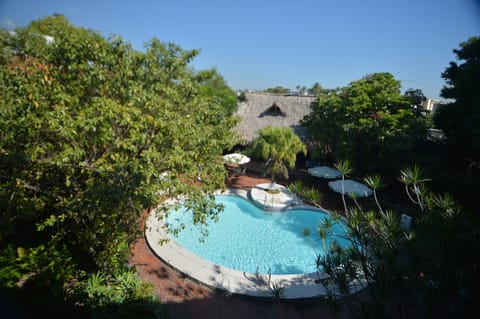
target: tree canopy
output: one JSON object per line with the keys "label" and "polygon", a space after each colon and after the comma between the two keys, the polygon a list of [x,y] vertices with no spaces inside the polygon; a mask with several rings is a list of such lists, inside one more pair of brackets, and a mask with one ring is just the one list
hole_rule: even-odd
{"label": "tree canopy", "polygon": [[324,93],[327,93],[331,90],[325,89],[323,88],[319,82],[316,82],[312,85],[313,86],[306,91],[310,94],[317,95]]}
{"label": "tree canopy", "polygon": [[212,69],[208,70],[205,70],[198,73],[198,77],[200,81],[201,85],[201,94],[211,98],[211,103],[217,103],[220,110],[224,109],[226,115],[233,115],[237,108],[237,96],[235,92],[228,86],[224,78],[218,72],[216,69]]}
{"label": "tree canopy", "polygon": [[[131,243],[136,239],[139,231],[138,219],[143,210],[158,205],[161,193],[173,197],[187,195],[196,211],[196,222],[205,223],[209,215],[218,212],[213,201],[204,195],[224,186],[225,173],[221,153],[233,145],[230,91],[217,71],[196,71],[188,65],[198,55],[198,50],[185,50],[173,43],[164,43],[154,38],[147,44],[144,52],[136,51],[118,36],[107,39],[97,32],[73,26],[62,16],[58,15],[36,21],[26,28],[18,28],[13,35],[5,30],[0,31],[0,85],[2,93],[0,105],[0,250],[21,248],[23,269],[8,279],[14,282],[29,273],[30,279],[61,290],[66,282],[100,270],[112,275],[125,269]],[[222,87],[219,96],[211,87]],[[45,35],[53,37],[53,41],[46,41]]]}
{"label": "tree canopy", "polygon": [[360,173],[371,172],[380,168],[393,171],[398,168],[413,146],[415,138],[422,138],[427,134],[423,117],[415,115],[408,99],[400,93],[400,83],[389,73],[375,73],[353,82],[346,87],[320,94],[311,106],[312,112],[304,118],[304,123],[317,146],[317,150],[321,156],[331,155],[337,158],[348,158],[352,160]]}
{"label": "tree canopy", "polygon": [[295,167],[297,153],[302,152],[305,156],[307,151],[304,144],[291,128],[276,127],[272,126],[267,126],[259,131],[259,136],[249,148],[248,152],[254,156],[263,158],[266,162],[268,171],[271,175],[272,181],[275,181],[275,175],[279,174],[288,179],[288,169],[291,169]]}
{"label": "tree canopy", "polygon": [[409,100],[410,104],[410,105],[414,110],[414,111],[418,116],[424,110],[422,105],[425,100],[427,99],[423,93],[422,91],[423,90],[410,88],[405,91],[404,96],[405,97]]}
{"label": "tree canopy", "polygon": [[479,125],[480,121],[480,37],[472,37],[468,41],[460,43],[460,49],[453,50],[457,57],[463,63],[451,62],[441,76],[447,81],[441,92],[442,97],[452,101],[440,107],[434,115],[434,121],[436,126],[444,131],[447,142],[453,154],[464,159],[464,164],[460,164],[465,171],[480,170],[480,129]]}
{"label": "tree canopy", "polygon": [[277,86],[273,88],[268,88],[264,90],[264,92],[271,93],[282,94],[286,94],[290,92],[290,89],[282,86]]}

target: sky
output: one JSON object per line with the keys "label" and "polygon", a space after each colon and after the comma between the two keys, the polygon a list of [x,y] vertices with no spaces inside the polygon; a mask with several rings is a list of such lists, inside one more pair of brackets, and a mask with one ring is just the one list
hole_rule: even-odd
{"label": "sky", "polygon": [[421,89],[428,98],[439,99],[440,91],[445,82],[440,75],[456,57],[452,50],[459,48],[460,43],[474,36],[480,36],[480,0],[253,0],[137,0],[133,1],[107,0],[0,0],[0,27],[10,30],[25,26],[39,18],[57,13],[65,15],[73,25],[98,31],[106,37],[118,35],[138,50],[143,50],[146,43],[155,37],[165,42],[173,42],[185,49],[199,49],[201,53],[191,64],[197,70],[215,67],[233,89],[241,90],[246,89],[258,90],[280,86],[293,89],[298,85],[310,87],[317,81],[325,88],[342,87],[369,74],[377,72],[390,72],[401,82],[403,90],[410,88]]}

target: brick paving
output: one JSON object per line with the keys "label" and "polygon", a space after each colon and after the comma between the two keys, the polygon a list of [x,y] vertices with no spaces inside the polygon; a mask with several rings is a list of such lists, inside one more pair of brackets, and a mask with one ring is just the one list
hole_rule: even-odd
{"label": "brick paving", "polygon": [[[171,319],[182,318],[188,319],[205,318],[213,318],[217,319],[230,318],[268,319],[273,318],[279,319],[314,318],[318,319],[341,318],[349,318],[347,311],[335,312],[318,300],[296,301],[285,301],[279,302],[268,299],[257,299],[248,297],[232,295],[225,292],[215,290],[195,282],[169,266],[156,256],[149,248],[143,236],[134,246],[130,264],[135,265],[142,279],[154,284],[155,290],[161,301],[167,308]],[[228,187],[247,189],[257,184],[269,182],[269,179],[244,174],[239,176],[234,175],[228,178],[227,183]]]}

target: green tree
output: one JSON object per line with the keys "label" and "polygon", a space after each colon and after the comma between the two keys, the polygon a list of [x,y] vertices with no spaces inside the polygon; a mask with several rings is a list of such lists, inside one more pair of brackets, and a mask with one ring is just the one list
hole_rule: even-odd
{"label": "green tree", "polygon": [[299,94],[303,94],[301,95],[306,94],[304,93],[308,91],[307,90],[306,86],[296,85],[295,88],[298,93]]}
{"label": "green tree", "polygon": [[320,154],[324,156],[330,154],[337,158],[348,158],[353,159],[359,173],[369,173],[380,168],[388,172],[398,171],[399,166],[407,159],[407,154],[412,151],[416,140],[426,138],[426,129],[424,119],[414,114],[409,102],[400,92],[400,83],[390,73],[376,73],[351,83],[346,87],[321,94],[317,98],[312,104],[312,111],[303,121],[310,135],[316,143]]}
{"label": "green tree", "polygon": [[281,86],[277,86],[273,88],[268,88],[264,90],[264,92],[271,93],[282,94],[286,94],[290,92],[290,89]]}
{"label": "green tree", "polygon": [[275,176],[279,174],[288,179],[288,169],[291,169],[295,167],[296,159],[296,155],[301,152],[305,155],[307,151],[305,145],[293,131],[291,128],[285,128],[269,126],[259,130],[259,136],[250,147],[248,152],[254,156],[260,157],[266,160],[267,168],[268,171],[271,175],[272,182],[275,182]]}
{"label": "green tree", "polygon": [[[204,223],[219,210],[212,200],[204,195],[224,186],[225,172],[221,156],[223,149],[229,149],[234,143],[230,130],[235,122],[225,114],[225,106],[213,92],[205,92],[205,87],[214,82],[222,82],[216,72],[196,72],[188,65],[199,52],[185,50],[172,43],[163,43],[155,38],[139,53],[117,36],[107,39],[96,32],[73,26],[61,15],[35,21],[29,27],[17,29],[14,36],[2,29],[0,43],[0,85],[2,93],[0,106],[0,251],[21,247],[23,254],[17,280],[24,276],[45,289],[62,293],[64,287],[74,279],[86,278],[85,274],[101,271],[111,276],[125,271],[131,245],[139,234],[139,218],[144,210],[159,204],[161,192],[173,198],[186,194],[197,213],[195,222]],[[48,43],[42,35],[53,36],[54,42]]]}
{"label": "green tree", "polygon": [[441,92],[441,96],[447,99],[451,102],[440,107],[434,115],[434,122],[436,126],[444,131],[451,154],[459,159],[458,163],[453,164],[458,166],[468,174],[478,174],[480,167],[480,128],[478,124],[480,121],[480,91],[478,88],[480,84],[480,37],[472,37],[468,41],[460,43],[460,49],[453,50],[457,57],[463,63],[450,62],[450,64],[442,74],[442,77],[447,81]]}
{"label": "green tree", "polygon": [[217,103],[220,108],[225,108],[225,114],[228,116],[232,115],[237,109],[237,97],[235,93],[227,84],[224,78],[220,75],[216,69],[212,69],[198,72],[198,77],[199,81],[202,85],[201,92],[203,96],[211,98],[211,104]]}
{"label": "green tree", "polygon": [[312,86],[312,87],[308,89],[308,93],[311,94],[318,95],[324,92],[325,92],[325,88],[324,90],[319,82],[315,82]]}
{"label": "green tree", "polygon": [[404,92],[404,97],[408,99],[410,103],[410,105],[413,109],[415,114],[416,114],[420,115],[423,109],[423,102],[426,101],[426,98],[422,91],[423,90],[410,88]]}

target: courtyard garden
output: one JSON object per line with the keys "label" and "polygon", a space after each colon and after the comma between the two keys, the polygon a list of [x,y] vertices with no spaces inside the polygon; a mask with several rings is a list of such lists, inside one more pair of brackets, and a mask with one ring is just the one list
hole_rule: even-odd
{"label": "courtyard garden", "polygon": [[[307,318],[322,314],[369,318],[460,318],[472,311],[479,296],[479,221],[475,194],[479,188],[478,107],[479,39],[471,38],[454,51],[458,59],[441,74],[446,81],[442,95],[450,101],[433,116],[418,110],[421,94],[413,89],[402,94],[400,82],[390,73],[373,73],[336,90],[317,88],[309,113],[296,128],[307,133],[301,136],[292,128],[270,126],[259,129],[257,138],[247,143],[234,129],[241,119],[235,114],[240,101],[216,69],[195,70],[190,63],[200,53],[154,38],[139,52],[119,37],[106,38],[94,31],[72,25],[64,16],[57,15],[40,19],[12,33],[0,29],[0,85],[3,96],[0,102],[0,279],[2,298],[25,318],[37,314],[78,318],[143,318],[180,317],[194,308],[199,315],[235,304],[243,315],[268,313],[264,317],[289,317],[293,312]],[[229,188],[246,189],[267,182],[279,183],[310,205],[343,217],[349,230],[344,237],[352,244],[346,249],[333,244],[316,261],[317,267],[329,277],[317,283],[327,290],[326,296],[296,303],[284,302],[277,286],[270,300],[240,299],[198,284],[152,255],[144,241],[146,216],[154,209],[167,209],[165,199],[178,200],[192,211],[192,222],[208,231],[208,224],[221,217],[222,207],[214,201],[214,193]],[[340,192],[331,189],[327,180],[308,174],[311,162],[339,170]],[[223,156],[236,150],[252,158],[243,169],[227,170]],[[366,184],[372,192],[365,198],[344,191],[346,178]],[[427,130],[433,125],[445,132],[445,139],[432,139]],[[352,294],[350,283],[357,280],[367,283],[360,294]],[[324,223],[316,229],[324,239],[331,235],[331,225]],[[275,104],[273,116],[285,120],[280,105]],[[53,37],[53,42],[46,41],[44,34]],[[402,216],[408,216],[408,224],[402,223]]]}

